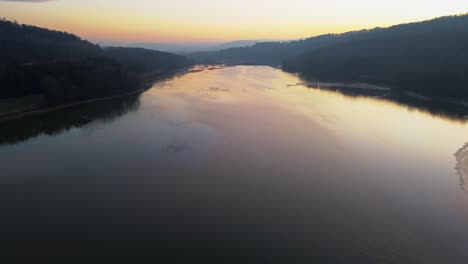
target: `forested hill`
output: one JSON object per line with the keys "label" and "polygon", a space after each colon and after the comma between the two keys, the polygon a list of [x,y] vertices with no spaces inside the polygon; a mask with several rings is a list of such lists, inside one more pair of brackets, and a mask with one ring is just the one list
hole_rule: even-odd
{"label": "forested hill", "polygon": [[284,69],[295,72],[300,72],[321,79],[333,79],[354,81],[379,82],[404,90],[409,90],[424,94],[431,95],[468,97],[468,15],[462,16],[446,17],[429,21],[396,26],[385,29],[373,30],[350,39],[307,52],[298,57],[285,60]]}
{"label": "forested hill", "polygon": [[267,65],[277,66],[282,65],[284,61],[300,56],[310,51],[321,48],[340,43],[345,43],[351,40],[360,38],[361,36],[373,31],[381,31],[380,27],[372,30],[368,30],[354,31],[341,34],[327,34],[296,41],[284,42],[261,42],[249,47],[231,48],[219,51],[207,52],[201,52],[190,54],[189,57],[195,60],[199,63],[213,63]]}
{"label": "forested hill", "polygon": [[165,72],[175,70],[182,66],[186,66],[188,62],[185,57],[175,55],[171,53],[152,50],[141,48],[113,47],[104,48],[106,55],[114,59],[123,65],[124,65],[126,71],[131,72],[136,74],[140,73],[155,74],[162,74]]}
{"label": "forested hill", "polygon": [[356,34],[355,31],[351,33],[343,34],[342,36],[329,34],[307,39],[289,42],[261,42],[249,47],[231,48],[219,51],[205,52],[201,52],[190,54],[189,57],[200,63],[246,64],[261,65],[281,65],[284,60],[290,58],[295,57],[312,49],[323,47],[339,41],[339,38]]}
{"label": "forested hill", "polygon": [[468,15],[444,17],[422,22],[399,25],[387,28],[378,28],[339,34],[329,34],[302,40],[285,43],[258,43],[252,47],[229,49],[218,52],[192,54],[192,58],[200,62],[236,64],[262,64],[278,66],[282,65],[285,70],[302,73],[313,79],[328,80],[357,81],[386,84],[397,88],[419,92],[432,95],[457,96],[468,97]]}
{"label": "forested hill", "polygon": [[56,105],[85,99],[135,91],[141,88],[144,78],[160,76],[186,66],[190,63],[186,58],[173,54],[141,49],[124,48],[104,49],[69,33],[60,32],[16,23],[0,19],[0,99],[20,97],[30,95],[43,94],[50,105]]}
{"label": "forested hill", "polygon": [[24,25],[2,19],[0,21],[0,54],[1,62],[6,63],[38,63],[56,61],[75,61],[84,59],[90,57],[95,57],[102,56],[103,53],[99,46],[83,40],[76,36],[68,33],[50,30],[28,25]]}

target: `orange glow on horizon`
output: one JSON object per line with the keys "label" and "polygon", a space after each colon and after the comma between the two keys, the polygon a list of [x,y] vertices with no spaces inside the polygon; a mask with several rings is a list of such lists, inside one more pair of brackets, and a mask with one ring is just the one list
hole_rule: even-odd
{"label": "orange glow on horizon", "polygon": [[[140,24],[133,21],[116,24],[114,18],[110,17],[91,17],[89,16],[81,21],[80,17],[71,17],[67,20],[54,18],[42,18],[40,19],[33,17],[17,21],[20,23],[29,24],[51,29],[73,33],[85,39],[130,42],[134,41],[151,42],[217,42],[240,40],[257,39],[288,40],[304,38],[322,34],[333,33],[340,33],[357,29],[361,27],[350,25],[341,27],[325,26],[302,26],[291,24],[279,25],[272,30],[266,31],[261,25],[244,28],[224,28],[207,25],[195,24],[190,25],[184,24],[173,24],[163,21],[157,21],[158,27],[145,26],[145,22],[140,20]],[[5,17],[14,21],[15,17]],[[294,27],[296,30],[289,30]],[[154,23],[153,20],[150,25]]]}
{"label": "orange glow on horizon", "polygon": [[[334,0],[325,1],[317,0],[290,0],[286,2],[275,2],[264,0],[239,0],[234,2],[221,0],[181,0],[177,1],[145,0],[134,1],[124,0],[56,0],[42,3],[0,1],[0,17],[17,20],[22,23],[73,33],[85,39],[96,41],[147,42],[219,42],[254,39],[288,40],[304,38],[327,33],[340,33],[348,31],[425,20],[439,16],[462,13],[468,11],[468,6],[464,0],[451,0],[450,7],[437,0],[415,0],[410,3],[400,0],[376,3],[370,0],[356,0],[352,1]],[[425,8],[421,9],[422,4]]]}

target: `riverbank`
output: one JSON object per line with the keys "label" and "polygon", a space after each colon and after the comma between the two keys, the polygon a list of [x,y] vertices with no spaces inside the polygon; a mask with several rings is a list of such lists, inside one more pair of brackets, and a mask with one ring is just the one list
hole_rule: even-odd
{"label": "riverbank", "polygon": [[[361,93],[364,95],[368,94],[365,92],[382,92],[383,97],[387,97],[391,95],[392,88],[384,86],[377,85],[365,83],[355,83],[333,82],[306,82],[302,83],[292,84],[288,86],[305,86],[310,88],[319,89],[323,89],[339,91],[345,92],[346,91],[353,91],[357,94]],[[447,97],[433,96],[420,94],[415,92],[408,91],[404,93],[407,97],[415,100],[429,102],[450,104],[455,105],[462,107],[468,108],[468,101],[466,100]]]}
{"label": "riverbank", "polygon": [[0,117],[3,116],[23,112],[35,110],[46,106],[45,97],[41,94],[37,94],[39,95],[34,95],[26,96],[18,98],[6,99],[0,99]]}
{"label": "riverbank", "polygon": [[133,91],[125,93],[114,94],[112,95],[84,100],[63,104],[56,106],[47,106],[42,95],[36,95],[12,99],[0,100],[0,122],[5,122],[48,113],[73,107],[98,102],[117,99],[140,94],[151,88],[154,83],[179,74],[183,74],[189,71],[189,67],[184,69],[166,73],[158,76],[153,74],[149,74],[142,78],[144,83],[143,88]]}
{"label": "riverbank", "polygon": [[372,84],[364,83],[355,83],[333,82],[323,82],[325,83],[317,82],[304,82],[302,83],[291,84],[288,86],[305,86],[310,88],[337,89],[348,89],[369,90],[386,91],[388,92],[392,90],[391,88]]}
{"label": "riverbank", "polygon": [[103,101],[112,100],[139,94],[147,90],[145,89],[141,89],[133,92],[97,98],[65,104],[53,107],[44,107],[32,110],[20,112],[11,113],[3,115],[0,115],[0,122],[5,122],[17,119],[44,114],[76,106]]}
{"label": "riverbank", "polygon": [[391,91],[391,88],[387,87],[381,86],[365,83],[346,83],[332,82],[322,83],[318,82],[316,83],[310,82],[306,84],[309,87],[317,88],[338,89],[359,89],[370,90],[387,91]]}

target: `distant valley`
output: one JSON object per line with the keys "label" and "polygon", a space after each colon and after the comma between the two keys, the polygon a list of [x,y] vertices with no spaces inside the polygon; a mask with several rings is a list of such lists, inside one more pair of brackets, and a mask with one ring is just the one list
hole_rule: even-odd
{"label": "distant valley", "polygon": [[273,41],[271,40],[239,40],[237,41],[226,42],[202,43],[184,43],[152,42],[131,43],[117,42],[99,42],[100,45],[112,47],[113,46],[131,47],[142,48],[167,52],[179,54],[187,54],[197,52],[203,52],[218,51],[226,49],[233,48],[249,47],[262,42]]}

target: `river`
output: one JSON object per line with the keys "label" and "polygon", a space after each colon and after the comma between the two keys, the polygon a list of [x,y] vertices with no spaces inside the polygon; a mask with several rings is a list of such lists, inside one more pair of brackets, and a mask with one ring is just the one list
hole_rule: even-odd
{"label": "river", "polygon": [[210,259],[268,262],[284,260],[288,263],[310,260],[326,263],[466,263],[468,259],[468,192],[468,147],[468,123],[459,115],[367,96],[358,96],[302,86],[300,77],[273,68],[260,66],[202,68],[158,82],[143,95],[80,106],[62,111],[0,124],[0,203],[2,210],[0,230],[3,254],[90,254],[186,256]]}

